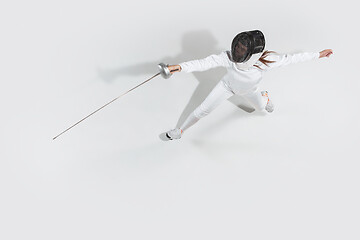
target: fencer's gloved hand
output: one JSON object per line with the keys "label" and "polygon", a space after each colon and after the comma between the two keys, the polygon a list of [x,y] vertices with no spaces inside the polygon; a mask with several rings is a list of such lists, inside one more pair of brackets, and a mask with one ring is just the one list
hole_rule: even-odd
{"label": "fencer's gloved hand", "polygon": [[332,49],[326,49],[322,51],[321,50],[319,58],[327,57],[331,57],[329,56],[333,54],[333,53]]}
{"label": "fencer's gloved hand", "polygon": [[169,69],[171,73],[180,72],[181,70],[181,66],[179,65],[169,65],[168,68]]}

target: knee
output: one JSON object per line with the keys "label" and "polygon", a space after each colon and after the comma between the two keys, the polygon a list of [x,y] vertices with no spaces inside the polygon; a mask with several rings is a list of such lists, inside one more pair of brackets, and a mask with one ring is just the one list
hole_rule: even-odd
{"label": "knee", "polygon": [[266,112],[265,107],[266,106],[254,106],[255,110],[259,112]]}
{"label": "knee", "polygon": [[255,104],[252,106],[256,109],[255,110],[259,112],[266,111],[265,109],[266,105],[267,104],[261,104],[263,105],[259,104]]}

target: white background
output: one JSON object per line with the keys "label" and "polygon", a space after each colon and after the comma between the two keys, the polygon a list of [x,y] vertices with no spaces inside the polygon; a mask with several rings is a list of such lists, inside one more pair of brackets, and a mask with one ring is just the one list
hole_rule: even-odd
{"label": "white background", "polygon": [[[69,1],[4,1],[0,2],[0,111],[0,239],[98,239],[155,240],[244,239],[256,240],[271,239],[281,240],[314,239],[359,239],[359,192],[360,94],[358,52],[359,39],[358,24],[360,20],[355,1],[205,1],[194,0],[172,1]],[[228,49],[234,36],[241,31],[260,29],[265,35],[268,49],[283,53],[306,51],[315,52],[331,47],[335,53],[328,59],[320,59],[276,69],[265,75],[261,88],[268,90],[276,111],[266,116],[246,112],[228,100],[218,108],[187,131],[179,141],[161,142],[159,135],[179,124],[205,97],[226,72],[221,68],[199,73],[179,73],[168,79],[156,78],[108,106],[54,141],[53,137],[102,105],[155,74],[159,62],[171,64],[204,57]]]}

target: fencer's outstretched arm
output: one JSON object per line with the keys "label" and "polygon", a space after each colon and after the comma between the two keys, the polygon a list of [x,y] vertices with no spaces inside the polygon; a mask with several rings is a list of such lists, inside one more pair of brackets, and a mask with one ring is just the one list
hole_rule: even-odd
{"label": "fencer's outstretched arm", "polygon": [[265,66],[265,70],[267,70],[291,64],[303,62],[319,58],[325,57],[329,57],[333,53],[331,49],[327,49],[320,52],[304,52],[292,54],[272,54],[267,57],[266,60],[275,61],[275,62],[269,64],[269,66]]}
{"label": "fencer's outstretched arm", "polygon": [[197,71],[205,71],[210,69],[213,68],[222,66],[225,67],[229,65],[229,63],[227,59],[227,55],[225,51],[224,51],[219,54],[213,54],[205,58],[197,60],[193,60],[181,63],[178,65],[173,65],[169,66],[169,71],[175,70],[182,71],[187,73]]}
{"label": "fencer's outstretched arm", "polygon": [[[189,61],[181,63],[178,65],[172,65],[168,67],[170,71],[180,72],[181,71],[188,72],[201,71],[205,71],[209,69],[221,66],[225,67],[229,67],[230,63],[225,50],[217,55],[213,54],[203,59]],[[264,65],[262,67],[263,70],[268,70],[270,69],[295,63],[303,62],[318,58],[329,57],[333,54],[332,49],[326,49],[320,52],[305,52],[293,54],[271,54],[265,58],[266,60],[275,61],[272,63],[268,64],[268,66]]]}

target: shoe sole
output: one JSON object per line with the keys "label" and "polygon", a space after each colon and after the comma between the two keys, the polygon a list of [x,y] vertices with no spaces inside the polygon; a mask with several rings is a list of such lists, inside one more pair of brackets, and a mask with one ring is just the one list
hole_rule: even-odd
{"label": "shoe sole", "polygon": [[166,132],[166,137],[170,140],[174,140],[169,136]]}

